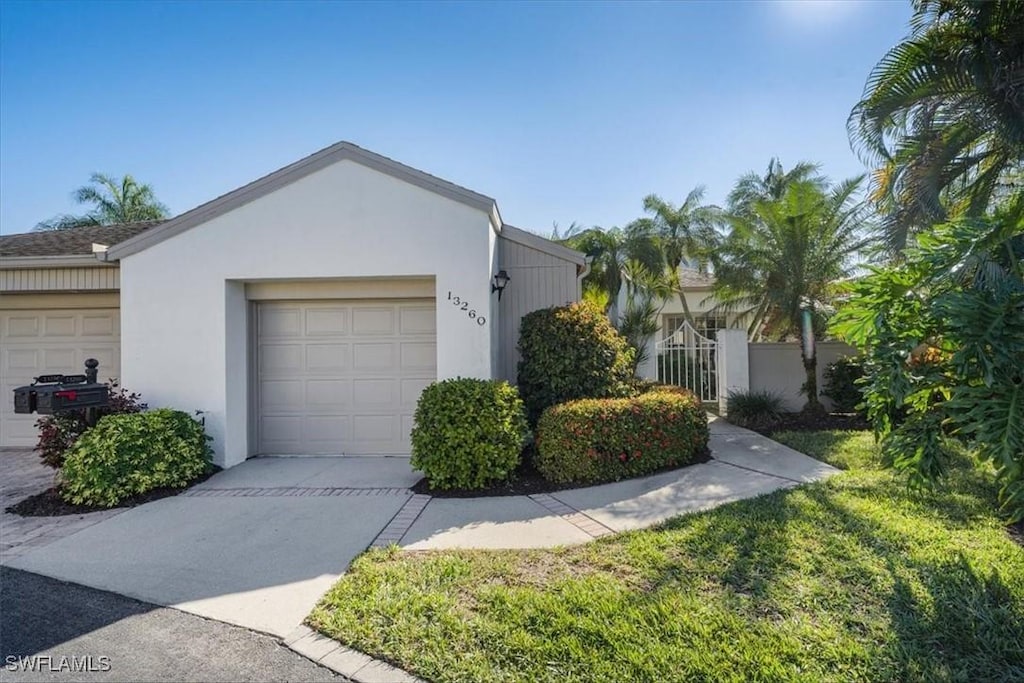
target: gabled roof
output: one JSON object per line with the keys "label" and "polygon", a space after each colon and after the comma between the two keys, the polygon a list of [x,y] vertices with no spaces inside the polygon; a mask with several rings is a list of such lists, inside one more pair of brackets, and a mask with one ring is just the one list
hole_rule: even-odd
{"label": "gabled roof", "polygon": [[500,228],[501,222],[494,199],[426,173],[360,147],[350,142],[342,141],[260,178],[244,186],[201,205],[166,222],[156,229],[138,235],[109,250],[107,258],[116,259],[136,253],[187,230],[226,213],[343,160],[349,160],[450,199],[487,213],[495,230]]}
{"label": "gabled roof", "polygon": [[164,221],[156,220],[113,225],[89,226],[56,230],[39,231],[8,235],[0,235],[0,258],[61,257],[65,256],[92,255],[92,245],[96,243],[111,247],[161,225]]}

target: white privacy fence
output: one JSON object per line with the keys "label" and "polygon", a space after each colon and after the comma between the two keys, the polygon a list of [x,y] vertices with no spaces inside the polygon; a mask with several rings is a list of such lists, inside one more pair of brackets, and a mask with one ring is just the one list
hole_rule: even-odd
{"label": "white privacy fence", "polygon": [[655,358],[657,365],[657,378],[660,383],[680,386],[688,389],[705,402],[715,402],[719,400],[718,379],[718,345],[716,341],[699,333],[687,320],[678,328],[655,343]]}

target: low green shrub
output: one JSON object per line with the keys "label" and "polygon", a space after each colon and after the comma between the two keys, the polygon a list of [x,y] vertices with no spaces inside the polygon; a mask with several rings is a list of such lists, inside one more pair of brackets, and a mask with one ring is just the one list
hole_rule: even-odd
{"label": "low green shrub", "polygon": [[[81,435],[90,429],[84,408],[40,417],[36,422],[36,426],[39,431],[39,437],[35,450],[44,464],[57,470],[62,466],[66,454]],[[97,419],[107,415],[116,414],[137,413],[145,410],[147,406],[141,399],[140,394],[127,392],[124,388],[120,388],[116,380],[110,380],[110,403],[105,407],[97,409]]]}
{"label": "low green shrub", "polygon": [[862,387],[859,381],[864,375],[864,359],[860,357],[843,357],[828,365],[824,372],[822,394],[832,400],[834,412],[849,413],[857,412],[866,415],[866,411],[857,407],[863,402]]}
{"label": "low green shrub", "polygon": [[518,347],[521,354],[517,382],[532,426],[546,408],[566,401],[584,398],[620,397],[630,395],[635,351],[616,330],[602,310],[586,301],[566,306],[537,310],[522,317]]}
{"label": "low green shrub", "polygon": [[536,466],[544,478],[556,484],[594,484],[643,475],[666,467],[687,465],[695,461],[706,451],[709,437],[707,416],[699,400],[691,392],[676,388],[670,390],[655,390],[630,398],[577,400],[552,407],[544,412],[538,424]]}
{"label": "low green shrub", "polygon": [[523,445],[528,433],[523,404],[516,389],[505,382],[465,378],[456,378],[433,383],[422,392],[416,409],[412,434],[412,466],[424,473],[431,487],[437,489],[478,489],[508,478],[518,466]]}
{"label": "low green shrub", "polygon": [[184,487],[212,469],[211,451],[202,425],[184,412],[168,409],[158,409],[146,412],[109,415],[100,419],[96,426],[80,436],[66,456],[61,471],[61,496],[69,503],[113,507],[129,497],[163,487]]}
{"label": "low green shrub", "polygon": [[737,426],[754,429],[768,429],[779,422],[784,411],[782,397],[768,390],[755,390],[757,391],[734,392],[729,395],[727,401],[727,420]]}

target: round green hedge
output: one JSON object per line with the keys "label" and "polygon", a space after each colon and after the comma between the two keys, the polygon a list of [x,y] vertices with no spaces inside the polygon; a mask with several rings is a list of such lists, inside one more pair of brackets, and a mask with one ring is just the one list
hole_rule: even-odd
{"label": "round green hedge", "polygon": [[61,496],[69,503],[112,507],[129,497],[163,487],[184,487],[211,469],[211,451],[203,426],[184,412],[168,409],[158,409],[134,414],[113,414],[101,418],[95,426],[80,437],[68,453],[61,469]]}
{"label": "round green hedge", "polygon": [[424,473],[431,487],[437,489],[477,489],[508,478],[519,464],[522,448],[528,431],[522,403],[517,390],[506,382],[465,378],[456,378],[433,383],[424,390],[417,405],[412,433],[412,466]]}
{"label": "round green hedge", "polygon": [[687,390],[653,390],[631,398],[578,400],[551,407],[543,413],[538,425],[536,467],[547,480],[557,484],[595,484],[639,476],[667,467],[685,465],[694,462],[706,452],[709,436],[707,416],[699,400]]}
{"label": "round green hedge", "polygon": [[630,394],[635,351],[617,331],[600,308],[586,301],[565,306],[538,310],[523,316],[518,347],[520,352],[517,383],[531,424],[535,424],[544,410],[551,406],[575,399],[626,396]]}

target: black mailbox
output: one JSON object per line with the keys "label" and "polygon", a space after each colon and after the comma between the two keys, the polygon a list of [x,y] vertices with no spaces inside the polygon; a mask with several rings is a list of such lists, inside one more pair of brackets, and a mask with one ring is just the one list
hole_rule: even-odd
{"label": "black mailbox", "polygon": [[36,387],[31,385],[15,388],[14,412],[20,414],[26,414],[36,412],[37,400]]}
{"label": "black mailbox", "polygon": [[[109,386],[96,382],[96,376],[98,363],[92,358],[86,361],[86,375],[43,375],[35,378],[34,384],[15,388],[15,413],[27,413],[52,414],[71,410],[100,408],[109,405]],[[95,411],[88,411],[86,415],[95,417]]]}
{"label": "black mailbox", "polygon": [[106,407],[109,402],[109,387],[105,384],[73,381],[78,379],[78,376],[72,378],[64,377],[58,384],[36,385],[36,412],[40,414],[50,414],[79,409]]}

